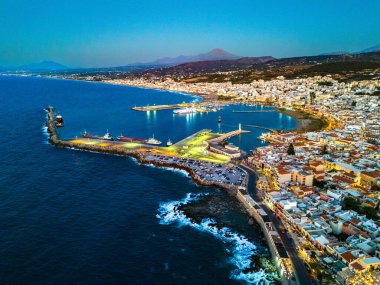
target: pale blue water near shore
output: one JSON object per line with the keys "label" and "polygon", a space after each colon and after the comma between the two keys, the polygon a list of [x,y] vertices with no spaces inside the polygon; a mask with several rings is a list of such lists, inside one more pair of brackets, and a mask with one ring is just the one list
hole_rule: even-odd
{"label": "pale blue water near shore", "polygon": [[[198,224],[192,222],[176,207],[206,194],[227,201],[225,193],[219,189],[198,187],[182,172],[139,165],[130,158],[56,148],[46,143],[46,135],[43,131],[45,116],[43,109],[48,105],[53,105],[64,117],[66,126],[60,131],[63,138],[78,136],[85,129],[90,133],[102,134],[108,129],[112,134],[146,138],[154,134],[157,139],[177,141],[201,129],[207,128],[223,132],[236,129],[238,123],[258,125],[273,128],[293,128],[296,123],[292,118],[276,113],[232,113],[233,109],[257,108],[239,105],[227,107],[216,113],[187,116],[174,116],[170,110],[148,114],[132,111],[134,105],[190,102],[199,99],[188,95],[168,92],[84,82],[37,78],[0,76],[0,134],[0,157],[2,164],[0,171],[0,284],[233,284],[245,283],[270,284],[271,277],[261,269],[248,270],[252,258],[268,254],[268,250],[257,233],[257,229],[247,223],[248,219],[235,201],[229,201],[228,210],[223,210],[219,216],[204,219]],[[263,132],[259,129],[249,129],[253,132],[232,140],[246,150],[252,149],[262,144],[255,138]],[[223,121],[220,127],[216,120],[220,114]],[[223,221],[223,226],[215,226],[219,219]]]}

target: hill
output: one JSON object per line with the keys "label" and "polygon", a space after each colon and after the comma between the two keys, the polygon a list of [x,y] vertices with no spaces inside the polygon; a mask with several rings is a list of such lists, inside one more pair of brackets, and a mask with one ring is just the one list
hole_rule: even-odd
{"label": "hill", "polygon": [[145,64],[154,65],[172,65],[184,63],[189,62],[205,61],[224,60],[237,59],[242,57],[230,53],[222,49],[216,48],[206,53],[202,53],[197,55],[186,56],[182,55],[177,57],[169,57],[158,59],[152,62]]}
{"label": "hill", "polygon": [[347,54],[331,55],[308,56],[276,59],[270,56],[264,57],[250,57],[231,60],[227,60],[205,61],[186,63],[168,67],[164,67],[147,70],[140,72],[132,72],[127,76],[136,77],[170,77],[178,81],[201,82],[219,82],[230,81],[234,83],[246,83],[256,79],[270,79],[279,76],[284,76],[289,78],[331,74],[340,74],[342,80],[347,80],[361,75],[361,71],[371,70],[375,70],[380,67],[380,52],[376,53]]}

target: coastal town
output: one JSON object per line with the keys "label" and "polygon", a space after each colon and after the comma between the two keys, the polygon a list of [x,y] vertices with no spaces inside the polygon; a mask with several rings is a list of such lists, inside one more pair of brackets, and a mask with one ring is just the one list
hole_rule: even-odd
{"label": "coastal town", "polygon": [[[194,181],[201,185],[217,186],[232,191],[261,226],[273,256],[279,260],[277,266],[282,284],[309,284],[316,281],[325,284],[380,284],[380,226],[379,215],[380,195],[380,79],[340,82],[330,75],[306,78],[286,79],[282,76],[269,81],[257,80],[248,84],[216,83],[192,83],[165,78],[144,78],[102,79],[107,83],[167,90],[200,95],[207,106],[220,106],[239,103],[254,105],[258,104],[277,107],[277,111],[294,117],[298,122],[296,129],[290,131],[280,130],[266,130],[259,139],[268,143],[247,154],[228,142],[228,138],[235,135],[244,135],[240,125],[236,131],[217,136],[208,130],[203,130],[170,147],[151,147],[125,143],[121,144],[83,139],[60,142],[70,147],[135,156],[140,162],[183,169],[190,173]],[[176,105],[133,107],[138,111],[147,111],[151,108],[159,109],[189,107],[185,104]]]}
{"label": "coastal town", "polygon": [[[287,238],[291,240],[297,255],[303,262],[312,278],[324,284],[380,284],[380,223],[379,218],[380,192],[380,79],[348,82],[339,82],[331,76],[318,76],[314,77],[290,80],[280,77],[270,81],[258,80],[249,84],[177,82],[169,78],[163,80],[135,78],[108,80],[114,84],[119,84],[184,92],[201,95],[207,101],[219,100],[235,102],[260,103],[276,106],[278,110],[296,117],[303,126],[298,126],[297,131],[275,131],[263,134],[261,138],[269,144],[256,149],[243,160],[242,167],[253,170],[257,176],[256,186],[258,190],[256,197],[246,197],[247,203],[256,208],[261,204],[259,213],[263,215],[269,210],[284,226]],[[288,261],[288,271],[298,270],[294,260]],[[301,284],[307,284],[300,276],[295,272],[296,281]],[[316,127],[313,122],[317,119],[324,122]],[[252,193],[251,188],[245,194]]]}

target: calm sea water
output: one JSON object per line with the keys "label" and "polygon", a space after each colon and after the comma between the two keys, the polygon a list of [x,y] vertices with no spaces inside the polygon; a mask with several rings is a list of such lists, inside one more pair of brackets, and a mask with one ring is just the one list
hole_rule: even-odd
{"label": "calm sea water", "polygon": [[[297,122],[287,116],[276,113],[233,113],[232,110],[255,108],[241,105],[229,106],[216,113],[174,116],[171,110],[147,113],[131,111],[131,107],[139,105],[186,102],[195,101],[199,98],[177,93],[92,83],[52,79],[0,76],[0,162],[0,284],[227,284],[252,283],[263,284],[270,283],[271,278],[262,269],[246,270],[253,256],[267,255],[267,249],[254,227],[247,224],[248,219],[234,201],[222,214],[225,228],[215,227],[216,216],[205,219],[199,224],[193,223],[175,207],[196,200],[205,193],[226,200],[225,193],[217,189],[196,187],[185,173],[139,165],[129,158],[56,148],[48,144],[44,130],[45,114],[43,109],[48,105],[54,105],[64,118],[65,126],[61,131],[62,138],[78,137],[83,130],[100,135],[108,129],[114,135],[121,134],[141,138],[147,138],[153,135],[164,142],[169,138],[175,142],[203,128],[226,132],[237,128],[238,123],[257,125],[273,128],[293,128]],[[264,131],[250,128],[252,132],[232,140],[247,151],[262,144],[256,138]],[[216,122],[219,114],[224,122],[220,125]]]}

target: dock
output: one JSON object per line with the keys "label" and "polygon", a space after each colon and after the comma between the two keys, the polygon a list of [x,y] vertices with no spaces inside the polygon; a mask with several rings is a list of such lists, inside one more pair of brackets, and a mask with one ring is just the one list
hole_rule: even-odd
{"label": "dock", "polygon": [[261,126],[255,125],[245,125],[245,126],[254,128],[258,128],[270,131],[276,131],[273,129]]}
{"label": "dock", "polygon": [[136,111],[146,112],[149,111],[155,111],[164,110],[177,109],[189,107],[194,106],[194,103],[181,103],[179,104],[175,104],[161,105],[143,106],[138,107],[138,106],[133,107],[132,109]]}
{"label": "dock", "polygon": [[226,140],[234,136],[235,136],[239,135],[243,133],[247,133],[250,132],[250,131],[238,129],[239,130],[232,131],[221,135],[213,139],[207,141],[210,142],[218,142]]}

